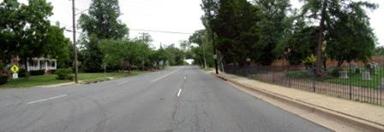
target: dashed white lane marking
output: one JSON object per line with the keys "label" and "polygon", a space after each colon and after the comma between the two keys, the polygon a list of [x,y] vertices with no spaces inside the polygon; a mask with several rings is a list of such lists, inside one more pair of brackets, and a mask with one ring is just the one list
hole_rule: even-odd
{"label": "dashed white lane marking", "polygon": [[188,79],[186,78],[188,77],[184,76],[184,80]]}
{"label": "dashed white lane marking", "polygon": [[178,94],[177,92],[177,97],[180,97],[182,90],[183,89],[179,89]]}
{"label": "dashed white lane marking", "polygon": [[37,100],[26,103],[28,104],[32,104],[39,103],[51,100],[62,98],[68,96],[65,94],[61,95],[48,98],[42,99]]}
{"label": "dashed white lane marking", "polygon": [[176,70],[172,72],[158,78],[151,81],[151,83],[153,83],[165,78],[178,71],[179,70]]}

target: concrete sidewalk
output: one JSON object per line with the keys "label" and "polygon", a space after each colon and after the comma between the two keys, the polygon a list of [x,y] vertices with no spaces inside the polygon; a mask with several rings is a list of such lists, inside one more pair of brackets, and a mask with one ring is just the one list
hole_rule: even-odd
{"label": "concrete sidewalk", "polygon": [[374,126],[380,130],[384,130],[384,107],[377,106],[369,104],[361,103],[347,100],[314,93],[303,91],[296,89],[279,86],[266,83],[230,74],[221,73],[218,76],[226,80],[241,86],[251,89],[264,92],[297,102],[316,108],[333,112],[331,113],[336,113],[358,123],[363,123]]}

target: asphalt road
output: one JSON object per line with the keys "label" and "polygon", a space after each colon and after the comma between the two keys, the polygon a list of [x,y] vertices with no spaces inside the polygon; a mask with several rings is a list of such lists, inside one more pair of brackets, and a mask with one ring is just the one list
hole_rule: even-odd
{"label": "asphalt road", "polygon": [[0,90],[0,132],[260,132],[320,132],[329,130],[278,108],[240,91],[221,80],[200,70],[196,67],[174,67],[163,71],[143,74],[143,75],[95,84],[83,85],[76,85],[52,88],[8,89]]}

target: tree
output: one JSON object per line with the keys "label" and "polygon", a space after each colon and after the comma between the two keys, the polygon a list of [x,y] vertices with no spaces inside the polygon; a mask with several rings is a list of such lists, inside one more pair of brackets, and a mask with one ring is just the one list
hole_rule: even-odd
{"label": "tree", "polygon": [[67,63],[72,61],[70,59],[72,51],[71,53],[72,46],[70,40],[64,36],[64,29],[57,26],[52,26],[48,28],[47,39],[44,41],[45,45],[43,48],[44,52],[43,56],[57,59],[58,61],[59,67],[68,67],[71,65],[64,65]]}
{"label": "tree", "polygon": [[[347,42],[346,40],[339,40],[343,37],[340,36],[346,37],[349,40],[354,37],[357,39],[361,39],[364,41],[370,43],[367,45],[371,45],[372,36],[369,29],[369,24],[367,21],[366,13],[362,7],[372,9],[376,8],[376,5],[366,2],[359,1],[357,2],[350,0],[340,0],[336,1],[324,0],[306,0],[302,9],[303,11],[303,15],[310,21],[319,21],[318,28],[317,44],[316,53],[317,61],[315,69],[317,75],[321,76],[324,74],[322,70],[322,65],[324,57],[323,55],[325,51],[324,49],[328,49],[329,46],[334,47],[336,44],[340,46]],[[344,29],[337,28],[337,26],[352,27],[363,26],[362,34],[369,34],[368,41],[366,36],[356,36],[353,34],[346,33]],[[365,58],[370,55],[365,53],[371,52],[368,49],[368,52],[363,53],[364,55],[359,57],[345,58],[337,58],[341,61],[347,61],[360,58]],[[348,56],[345,51],[342,56]],[[350,23],[347,20],[353,21]],[[353,24],[353,25],[346,26],[349,24]],[[349,20],[347,16],[350,16]],[[356,43],[362,43],[358,41]],[[326,41],[327,45],[324,45]],[[350,42],[355,43],[355,42],[347,41]],[[331,55],[333,56],[337,54]]]}
{"label": "tree", "polygon": [[184,51],[183,51],[180,49],[176,48],[174,44],[172,44],[168,46],[164,49],[167,54],[167,59],[170,65],[174,66],[177,65],[183,65],[184,63],[185,56]]}
{"label": "tree", "polygon": [[52,15],[52,11],[53,7],[45,0],[29,0],[28,5],[19,3],[15,0],[4,0],[0,5],[0,17],[2,18],[0,21],[0,39],[2,52],[1,54],[3,63],[8,63],[7,61],[13,56],[19,56],[25,64],[28,58],[38,57],[46,57],[57,58],[60,60],[64,60],[68,58],[67,50],[69,41],[64,37],[63,30],[59,27],[50,25],[50,20],[49,22],[48,17]]}
{"label": "tree", "polygon": [[189,50],[190,46],[190,45],[189,41],[183,40],[185,41],[180,41],[180,48],[185,52],[187,52]]}
{"label": "tree", "polygon": [[278,45],[278,44],[282,42],[287,34],[288,27],[290,26],[290,22],[287,13],[290,8],[289,0],[255,0],[255,4],[260,10],[259,16],[261,21],[255,25],[256,30],[259,35],[259,40],[258,38],[257,43],[255,46],[257,51],[254,54],[254,60],[259,63],[265,65],[270,65],[273,61],[279,57],[279,54],[274,52]]}
{"label": "tree", "polygon": [[153,41],[152,36],[148,33],[139,33],[141,34],[140,37],[136,38],[135,39],[139,41],[144,41],[142,42],[148,44]]}
{"label": "tree", "polygon": [[1,1],[0,8],[0,43],[0,50],[1,48],[0,56],[0,60],[4,63],[8,63],[11,56],[17,54],[21,43],[20,41],[22,37],[23,32],[23,28],[25,24],[25,22],[21,20],[20,5],[21,4],[16,1],[18,0],[6,0],[2,2]]}
{"label": "tree", "polygon": [[102,63],[103,57],[102,53],[99,48],[99,44],[100,40],[107,39],[121,39],[128,35],[128,30],[127,26],[117,19],[121,15],[118,3],[118,0],[92,0],[92,3],[89,9],[88,14],[82,14],[79,21],[80,26],[85,33],[86,31],[87,37],[91,40],[83,42],[86,48],[84,51],[84,56],[85,58],[83,67],[85,71],[90,72],[97,72],[102,70]]}
{"label": "tree", "polygon": [[92,3],[89,8],[88,15],[84,14],[82,14],[80,18],[79,23],[83,31],[85,31],[90,37],[93,33],[98,39],[120,39],[128,35],[128,30],[127,26],[117,19],[121,15],[118,0],[92,0]]}
{"label": "tree", "polygon": [[194,59],[194,63],[199,65],[205,67],[205,68],[209,66],[214,66],[213,53],[211,52],[209,52],[213,50],[213,45],[209,38],[209,34],[208,34],[207,30],[199,30],[197,31],[189,37],[189,43],[194,44],[196,44],[196,46],[191,46],[192,58]]}
{"label": "tree", "polygon": [[254,24],[258,23],[258,8],[251,5],[248,1],[244,0],[220,0],[219,9],[218,7],[217,13],[211,23],[212,31],[216,34],[217,42],[217,48],[224,57],[224,60],[229,63],[237,63],[241,65],[246,64],[246,58],[250,57],[250,53],[254,49],[253,44],[258,40],[258,35],[255,31]]}
{"label": "tree", "polygon": [[81,53],[83,57],[83,62],[81,66],[84,71],[89,72],[98,72],[102,70],[103,55],[99,48],[99,40],[96,35],[91,35],[88,40],[81,42],[84,44],[85,50],[81,51]]}
{"label": "tree", "polygon": [[359,3],[352,3],[352,8],[357,8],[359,9],[347,10],[342,12],[338,14],[339,19],[330,26],[330,33],[325,37],[329,37],[330,39],[326,38],[327,42],[327,49],[326,51],[330,58],[338,61],[339,68],[344,62],[350,62],[356,60],[366,62],[370,59],[374,52],[376,41],[375,35],[369,25],[369,19],[365,13],[360,12],[364,10],[359,6]]}
{"label": "tree", "polygon": [[53,7],[48,3],[44,0],[28,0],[29,4],[27,5],[22,5],[20,8],[20,14],[25,18],[24,21],[25,23],[21,42],[19,55],[26,61],[27,56],[28,57],[39,57],[44,56],[46,52],[50,52],[44,49],[47,44],[49,30],[51,29],[50,20],[49,22],[48,17],[52,15],[52,11]]}
{"label": "tree", "polygon": [[119,69],[127,70],[131,70],[132,68],[136,68],[140,67],[145,70],[145,66],[151,67],[152,66],[152,62],[151,58],[150,58],[153,53],[152,49],[146,44],[141,41],[135,40],[136,41],[122,40],[102,40],[100,43],[99,47],[104,56],[103,57],[103,63],[111,67],[115,67],[116,66],[121,68]]}

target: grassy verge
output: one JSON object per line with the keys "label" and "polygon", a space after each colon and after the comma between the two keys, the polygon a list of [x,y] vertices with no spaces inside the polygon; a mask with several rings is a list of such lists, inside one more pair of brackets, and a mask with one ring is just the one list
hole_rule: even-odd
{"label": "grassy verge", "polygon": [[[1,85],[0,84],[0,88],[24,88],[37,86],[46,85],[50,85],[63,83],[72,82],[68,80],[58,80],[56,79],[56,75],[44,75],[42,76],[32,76],[27,79],[28,78],[22,78],[14,80],[10,80],[7,84]],[[127,73],[123,72],[107,73],[79,73],[79,80],[83,82],[94,81],[103,80],[107,79],[111,77],[115,79],[120,78],[137,75],[141,73],[140,71],[134,71]]]}
{"label": "grassy verge", "polygon": [[[380,85],[382,77],[383,79],[384,77],[384,69],[380,69],[375,73],[377,74],[371,74],[371,80],[363,80],[361,73],[349,74],[348,75],[349,78],[347,79],[343,79],[338,77],[332,76],[329,73],[328,76],[321,78],[317,78],[317,81],[319,81],[337,84],[346,85],[356,86],[358,87],[367,88],[378,89]],[[287,73],[287,77],[298,79],[313,79],[313,76],[309,75],[308,74],[307,72],[303,71],[290,71]]]}

